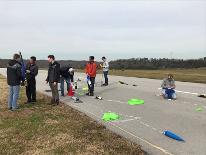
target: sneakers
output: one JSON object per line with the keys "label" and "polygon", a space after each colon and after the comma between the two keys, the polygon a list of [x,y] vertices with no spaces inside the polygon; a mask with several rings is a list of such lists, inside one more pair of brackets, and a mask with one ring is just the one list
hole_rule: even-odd
{"label": "sneakers", "polygon": [[94,96],[94,93],[88,93],[90,92],[86,93],[87,96]]}
{"label": "sneakers", "polygon": [[107,85],[109,84],[106,83],[102,84],[102,86],[109,86]]}

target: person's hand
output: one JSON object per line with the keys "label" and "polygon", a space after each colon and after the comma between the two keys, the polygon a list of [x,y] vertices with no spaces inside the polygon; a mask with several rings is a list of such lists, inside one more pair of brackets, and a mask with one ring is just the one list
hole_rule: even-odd
{"label": "person's hand", "polygon": [[100,65],[101,69],[103,66],[101,63]]}
{"label": "person's hand", "polygon": [[56,86],[57,84],[57,82],[54,82],[53,85]]}
{"label": "person's hand", "polygon": [[26,73],[30,73],[30,70],[26,70]]}

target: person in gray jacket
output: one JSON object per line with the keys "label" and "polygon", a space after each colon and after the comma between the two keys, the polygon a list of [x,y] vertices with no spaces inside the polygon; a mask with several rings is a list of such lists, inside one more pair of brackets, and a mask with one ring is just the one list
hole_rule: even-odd
{"label": "person in gray jacket", "polygon": [[168,74],[168,77],[164,79],[161,85],[162,89],[162,94],[165,99],[176,99],[175,87],[176,89],[175,81],[172,74]]}
{"label": "person in gray jacket", "polygon": [[10,60],[7,66],[7,82],[9,86],[8,104],[9,111],[10,110],[16,110],[18,108],[17,101],[19,97],[20,85],[22,80],[22,76],[20,60],[20,55],[18,54],[14,54],[12,60]]}
{"label": "person in gray jacket", "polygon": [[49,65],[48,74],[46,81],[47,84],[48,82],[52,92],[52,97],[51,104],[56,105],[60,104],[59,103],[59,98],[58,83],[60,80],[60,65],[56,60],[55,62],[55,58],[54,55],[49,55],[48,58]]}

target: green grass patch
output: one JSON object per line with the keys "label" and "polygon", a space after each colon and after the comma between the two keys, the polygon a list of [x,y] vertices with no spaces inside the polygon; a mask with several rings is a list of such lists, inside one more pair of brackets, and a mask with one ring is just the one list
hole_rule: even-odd
{"label": "green grass patch", "polygon": [[25,91],[24,87],[21,88],[20,99],[19,101],[20,105],[20,109],[14,112],[9,111],[7,108],[7,99],[8,93],[6,81],[2,76],[0,76],[1,90],[3,93],[0,97],[0,154],[5,155],[10,155],[23,154],[21,155],[40,154],[56,155],[65,154],[90,154],[88,155],[97,154],[129,154],[142,155],[147,154],[141,150],[140,146],[127,140],[116,134],[106,129],[103,125],[99,124],[84,114],[66,105],[62,104],[54,107],[48,104],[50,100],[49,98],[39,93],[37,98],[38,102],[35,104],[23,104],[26,100]]}

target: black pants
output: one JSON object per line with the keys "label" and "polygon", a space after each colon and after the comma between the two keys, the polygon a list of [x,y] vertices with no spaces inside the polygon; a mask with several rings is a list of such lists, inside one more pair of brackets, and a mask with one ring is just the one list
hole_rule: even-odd
{"label": "black pants", "polygon": [[89,93],[93,93],[94,91],[95,77],[90,77],[91,85],[88,84],[89,92]]}
{"label": "black pants", "polygon": [[28,102],[35,101],[36,101],[36,80],[35,79],[31,79],[27,81],[26,92],[27,97],[28,101]]}

